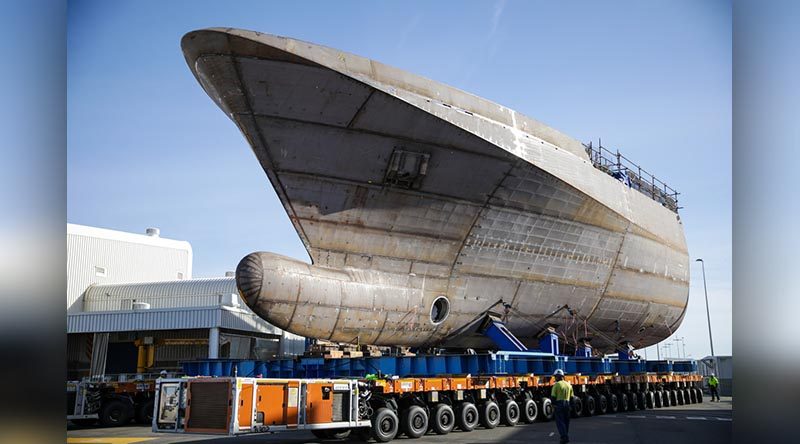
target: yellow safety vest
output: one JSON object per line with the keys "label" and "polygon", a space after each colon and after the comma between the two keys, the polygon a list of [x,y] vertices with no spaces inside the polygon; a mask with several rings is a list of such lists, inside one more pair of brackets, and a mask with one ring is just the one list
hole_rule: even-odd
{"label": "yellow safety vest", "polygon": [[573,389],[570,383],[564,380],[560,380],[554,384],[551,390],[551,398],[557,401],[569,401],[573,396]]}
{"label": "yellow safety vest", "polygon": [[712,387],[714,387],[718,386],[719,382],[717,378],[715,377],[710,377],[708,381],[708,385]]}

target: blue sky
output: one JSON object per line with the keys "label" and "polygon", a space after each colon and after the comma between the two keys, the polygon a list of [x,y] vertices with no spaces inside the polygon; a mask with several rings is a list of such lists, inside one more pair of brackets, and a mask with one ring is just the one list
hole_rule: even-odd
{"label": "blue sky", "polygon": [[[188,70],[179,48],[180,36],[193,29],[215,26],[238,27],[302,39],[361,55],[440,81],[508,106],[584,141],[602,139],[605,146],[616,148],[681,192],[680,204],[691,256],[705,258],[716,354],[731,353],[731,15],[728,1],[596,2],[592,1],[336,2],[70,1],[68,15],[68,222],[142,233],[146,226],[160,226],[163,236],[193,243],[195,277],[216,276],[233,269],[242,256],[262,249],[308,260],[304,249],[258,163],[233,123],[207,97]],[[693,262],[689,309],[677,336],[686,338],[686,351],[696,358],[709,354],[700,268]],[[651,360],[657,353],[652,346],[647,352]]]}

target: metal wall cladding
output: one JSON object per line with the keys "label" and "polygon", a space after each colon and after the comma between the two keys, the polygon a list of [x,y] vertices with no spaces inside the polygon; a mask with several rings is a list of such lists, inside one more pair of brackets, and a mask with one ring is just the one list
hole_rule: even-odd
{"label": "metal wall cladding", "polygon": [[[67,244],[67,309],[70,314],[84,310],[82,296],[89,285],[120,282],[140,282],[178,279],[179,275],[186,279],[191,278],[192,250],[188,243],[93,228],[68,225]],[[110,238],[115,236],[119,239]]]}
{"label": "metal wall cladding", "polygon": [[239,298],[234,277],[223,277],[219,278],[211,278],[123,284],[105,284],[95,285],[87,289],[84,298],[84,311],[102,311],[131,310],[133,301],[149,303],[151,309],[164,308],[205,307],[222,305],[227,302],[233,301],[241,306],[246,307]]}
{"label": "metal wall cladding", "polygon": [[102,332],[129,331],[141,331],[179,329],[211,328],[220,325],[221,309],[210,307],[208,308],[190,308],[178,311],[172,310],[147,310],[108,312],[91,312],[67,315],[67,333]]}

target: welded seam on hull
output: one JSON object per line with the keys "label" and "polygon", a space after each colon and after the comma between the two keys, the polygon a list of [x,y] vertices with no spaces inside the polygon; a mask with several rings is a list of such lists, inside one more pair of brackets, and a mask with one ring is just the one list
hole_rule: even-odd
{"label": "welded seam on hull", "polygon": [[[500,206],[495,205],[490,202],[487,204],[436,193],[411,190],[403,190],[399,189],[391,189],[396,193],[419,198],[432,199],[468,206],[477,209],[485,208],[500,212],[505,212],[517,215],[530,216],[531,214],[560,221],[564,221],[587,226],[613,233],[622,234],[628,230],[618,231],[612,230],[607,227],[589,222],[577,220],[565,215],[561,216],[510,205]],[[377,191],[383,190],[383,186],[372,183],[365,182],[334,176],[315,173],[308,173],[291,170],[273,170],[275,174],[314,179],[322,179],[326,181],[348,185],[365,187]],[[640,232],[635,234],[653,241],[678,253],[684,253],[684,251],[664,242],[648,231],[638,227]],[[608,211],[624,220],[627,226],[634,226],[631,221],[603,206]],[[584,193],[577,191],[587,199],[594,199]],[[569,186],[566,182],[556,178],[562,184]]]}
{"label": "welded seam on hull", "polygon": [[384,312],[384,314],[383,321],[380,327],[377,335],[374,341],[376,343],[378,342],[386,329],[388,321],[389,314],[388,310]]}
{"label": "welded seam on hull", "polygon": [[300,297],[302,290],[302,278],[298,278],[298,288],[291,315],[287,326],[291,327],[295,317],[298,307],[300,303]]}
{"label": "welded seam on hull", "polygon": [[625,238],[627,235],[631,225],[629,220],[625,232],[622,234],[618,249],[613,261],[609,269],[608,275],[603,285],[596,303],[585,318],[587,323],[590,322],[591,318],[594,314],[602,301],[603,301],[615,269],[620,257],[623,246],[625,242]]}
{"label": "welded seam on hull", "polygon": [[350,120],[346,126],[347,129],[352,129],[352,126],[360,115],[373,95],[377,89],[371,88],[371,90],[367,97],[364,101]]}
{"label": "welded seam on hull", "polygon": [[337,330],[337,326],[338,326],[342,316],[343,311],[341,302],[343,298],[344,290],[342,284],[343,281],[338,281],[337,285],[339,292],[339,305],[337,308],[337,316],[334,325],[330,334],[328,337],[328,340],[331,340]]}
{"label": "welded seam on hull", "polygon": [[458,242],[461,238],[439,236],[435,235],[408,231],[407,230],[385,229],[380,227],[334,221],[316,218],[306,217],[296,217],[297,220],[312,222],[321,225],[330,225],[348,227],[356,227],[367,232],[378,232],[390,234],[394,234],[405,237],[418,238],[424,240],[447,242]]}
{"label": "welded seam on hull", "polygon": [[[458,146],[417,139],[397,134],[374,131],[364,128],[352,128],[328,123],[311,121],[289,117],[266,114],[253,113],[252,116],[256,118],[267,119],[271,119],[284,122],[298,123],[302,125],[323,127],[348,132],[359,134],[363,134],[390,139],[396,139],[400,141],[423,145],[427,145],[446,150],[450,150],[506,162],[512,161],[518,157],[507,151],[503,151],[500,155],[495,155],[482,152],[465,149]],[[445,120],[439,119],[443,123],[453,126],[457,130],[464,132],[474,137],[475,135]],[[481,143],[488,144],[492,144],[483,138],[478,138]],[[389,95],[389,97],[407,104],[397,97]],[[414,107],[415,111],[424,112],[424,110]],[[438,119],[436,115],[430,114],[430,116]],[[233,113],[233,115],[239,115],[243,113]],[[370,85],[364,84],[366,86],[372,88]]]}
{"label": "welded seam on hull", "polygon": [[[238,58],[231,54],[231,62],[235,71],[240,90],[245,99],[245,102],[249,111],[249,115],[252,121],[253,129],[257,134],[258,140],[267,159],[270,169],[274,171],[274,162],[269,154],[269,149],[261,129],[256,120],[250,97],[241,74]],[[266,173],[273,187],[279,195],[280,200],[284,202],[284,207],[290,209],[290,220],[297,216],[297,214],[279,177],[275,173],[275,182],[273,182],[270,176],[269,169]],[[303,242],[307,252],[309,252],[310,244],[307,236],[302,226],[298,223],[292,221],[298,234]],[[227,38],[228,47],[231,47],[230,34],[226,34]],[[310,261],[314,264],[314,259],[309,253]]]}
{"label": "welded seam on hull", "polygon": [[[504,181],[508,178],[511,173],[519,164],[519,160],[512,163],[507,171],[493,189],[486,197],[485,201],[481,209],[476,214],[455,256],[450,268],[450,277],[447,284],[446,290],[447,294],[451,294],[451,286],[455,278],[453,275],[456,267],[467,243],[478,221],[486,210],[492,198]],[[438,328],[438,325],[436,329],[425,342],[430,343]]]}

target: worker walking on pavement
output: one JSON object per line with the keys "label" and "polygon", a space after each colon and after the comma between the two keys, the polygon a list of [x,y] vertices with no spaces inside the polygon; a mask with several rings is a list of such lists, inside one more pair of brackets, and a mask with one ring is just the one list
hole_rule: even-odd
{"label": "worker walking on pavement", "polygon": [[558,431],[560,435],[560,443],[564,444],[569,442],[569,435],[568,437],[571,409],[570,402],[573,396],[573,389],[570,383],[564,380],[564,373],[562,369],[557,369],[554,373],[556,381],[551,390],[551,397],[555,407],[554,415]]}
{"label": "worker walking on pavement", "polygon": [[708,384],[711,394],[711,401],[713,402],[716,396],[716,401],[720,401],[718,390],[719,381],[716,377],[714,373],[711,373],[708,380]]}

